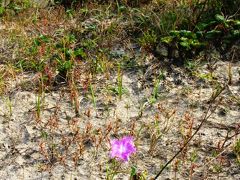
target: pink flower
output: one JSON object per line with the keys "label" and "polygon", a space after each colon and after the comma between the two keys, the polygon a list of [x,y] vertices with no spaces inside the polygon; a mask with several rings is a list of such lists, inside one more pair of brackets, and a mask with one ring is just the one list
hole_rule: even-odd
{"label": "pink flower", "polygon": [[129,156],[137,151],[136,150],[133,140],[133,137],[129,136],[126,136],[121,139],[118,140],[116,139],[111,140],[111,158],[116,158],[125,162],[129,160]]}

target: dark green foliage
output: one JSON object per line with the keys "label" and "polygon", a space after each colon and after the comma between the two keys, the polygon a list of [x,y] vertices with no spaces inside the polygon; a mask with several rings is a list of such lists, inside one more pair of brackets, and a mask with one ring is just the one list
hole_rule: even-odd
{"label": "dark green foliage", "polygon": [[58,82],[66,82],[68,73],[72,70],[76,62],[83,60],[86,56],[84,49],[75,45],[77,40],[73,34],[67,34],[67,35],[56,40],[52,37],[49,37],[45,35],[41,35],[36,38],[32,39],[32,44],[33,45],[29,46],[27,54],[30,58],[20,60],[15,64],[17,68],[26,71],[30,71],[41,72],[44,74],[48,73],[47,78],[51,78],[46,82],[50,82],[50,79],[53,78],[52,75],[57,75],[58,79]]}
{"label": "dark green foliage", "polygon": [[178,30],[170,31],[169,36],[165,36],[160,39],[160,42],[164,44],[168,47],[168,59],[177,58],[171,55],[171,51],[174,51],[174,49],[177,49],[179,53],[178,61],[183,61],[179,64],[184,64],[185,59],[191,59],[195,56],[200,52],[214,45],[217,50],[218,48],[221,53],[225,53],[232,44],[240,38],[240,31],[239,20],[227,19],[223,15],[216,14],[213,20],[208,23],[200,23],[196,26],[195,31],[183,30]]}
{"label": "dark green foliage", "polygon": [[[164,36],[164,41],[169,41],[171,38],[165,36],[175,31],[181,33],[178,35],[170,34],[177,42],[182,47],[187,50],[194,48],[202,47],[203,46],[202,42],[207,41],[213,40],[218,44],[220,40],[226,42],[238,38],[238,31],[237,18],[239,15],[238,9],[240,4],[239,0],[234,0],[230,2],[225,0],[206,0],[204,1],[192,1],[191,5],[186,3],[182,2],[175,6],[167,4],[167,1],[162,3],[159,8],[153,8],[153,11],[147,12],[139,12],[135,13],[135,26],[144,30],[140,36],[144,37],[147,32],[153,32],[157,36],[159,41],[163,41],[162,37]],[[190,37],[183,35],[184,30],[186,34],[188,32],[195,36]],[[155,47],[151,40],[148,43],[149,47]],[[146,45],[147,43],[142,43],[140,40],[140,44]],[[180,38],[177,41],[176,38]]]}
{"label": "dark green foliage", "polygon": [[55,0],[55,3],[58,4],[62,5],[66,8],[70,8],[73,7],[78,4],[82,2],[82,0]]}

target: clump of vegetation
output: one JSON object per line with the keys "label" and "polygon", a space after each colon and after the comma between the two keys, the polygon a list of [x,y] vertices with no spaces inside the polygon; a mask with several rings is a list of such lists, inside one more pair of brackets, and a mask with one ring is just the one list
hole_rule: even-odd
{"label": "clump of vegetation", "polygon": [[[169,36],[162,37],[160,41],[165,44],[168,48],[169,54],[169,58],[180,58],[177,60],[182,61],[187,59],[192,58],[200,53],[200,52],[213,46],[217,48],[223,55],[230,48],[232,44],[240,38],[239,23],[240,21],[231,19],[226,20],[223,15],[215,15],[215,20],[211,21],[208,23],[202,23],[197,25],[196,28],[197,31],[180,30],[170,31]],[[179,51],[180,56],[176,57],[176,54],[170,53],[175,50]]]}
{"label": "clump of vegetation", "polygon": [[[240,38],[239,31],[239,21],[238,17],[239,13],[236,9],[232,7],[232,11],[227,11],[226,15],[223,12],[228,5],[222,1],[213,0],[211,1],[191,1],[191,5],[183,2],[177,2],[174,7],[167,3],[169,1],[162,2],[163,4],[159,10],[157,8],[148,10],[149,12],[142,13],[141,21],[139,23],[140,26],[144,31],[139,39],[140,45],[147,49],[149,49],[158,56],[166,56],[170,59],[177,59],[178,63],[179,64],[183,65],[185,60],[195,57],[200,52],[213,47],[217,48],[222,54],[226,53],[236,41]],[[158,46],[162,47],[163,43],[168,50],[167,54],[158,50]],[[164,13],[160,13],[161,9]],[[236,1],[232,3],[236,4]]]}
{"label": "clump of vegetation", "polygon": [[237,157],[237,161],[240,165],[240,140],[238,139],[235,144],[234,147],[234,153],[235,153]]}

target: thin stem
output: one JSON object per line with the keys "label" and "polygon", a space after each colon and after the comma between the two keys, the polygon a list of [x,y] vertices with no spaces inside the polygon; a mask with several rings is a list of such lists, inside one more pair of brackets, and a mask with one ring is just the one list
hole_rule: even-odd
{"label": "thin stem", "polygon": [[[213,113],[215,110],[217,106],[216,106],[214,110],[211,111],[212,107],[213,107],[213,103],[216,99],[221,93],[225,88],[227,86],[224,86],[221,90],[217,91],[217,92],[214,96],[214,98],[211,98],[210,104],[200,124],[196,130],[193,134],[185,143],[173,157],[165,164],[159,172],[153,179],[156,180],[171,162],[182,152],[193,138],[199,131],[203,125],[207,120]],[[209,113],[210,111],[210,115]]]}

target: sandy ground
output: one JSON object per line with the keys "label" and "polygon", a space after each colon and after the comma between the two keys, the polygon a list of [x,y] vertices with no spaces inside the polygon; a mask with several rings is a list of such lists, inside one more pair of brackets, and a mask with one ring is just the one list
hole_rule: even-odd
{"label": "sandy ground", "polygon": [[[109,139],[131,133],[131,129],[134,129],[135,143],[137,147],[137,152],[128,164],[122,164],[122,169],[126,170],[133,165],[137,167],[138,172],[147,171],[148,179],[156,174],[163,164],[173,156],[180,147],[184,137],[188,132],[192,122],[192,131],[195,131],[208,106],[208,102],[217,84],[225,84],[228,80],[227,68],[230,62],[218,61],[214,72],[215,80],[210,80],[206,78],[191,78],[180,68],[173,67],[173,71],[165,74],[165,79],[161,80],[157,88],[158,98],[154,104],[150,101],[154,87],[148,80],[155,71],[159,71],[159,66],[153,67],[150,64],[145,72],[137,69],[127,70],[123,75],[123,86],[126,91],[121,100],[109,90],[108,86],[116,83],[117,76],[113,74],[109,80],[93,84],[96,94],[96,108],[93,104],[91,93],[85,93],[80,87],[78,98],[80,113],[76,115],[74,106],[71,102],[69,89],[65,85],[56,90],[40,95],[32,90],[34,86],[33,74],[20,74],[16,79],[9,82],[9,93],[4,95],[0,99],[0,179],[101,179],[105,179],[110,162],[109,153],[110,148]],[[218,156],[214,155],[226,138],[228,131],[230,136],[237,132],[240,120],[239,99],[240,77],[239,73],[240,67],[240,61],[232,63],[232,83],[224,90],[220,96],[221,101],[216,109],[190,144],[185,155],[182,154],[162,174],[161,179],[188,179],[193,163],[195,168],[192,174],[192,179],[240,179],[240,166],[236,162],[236,157],[233,152],[233,145],[239,135],[226,141],[224,148]],[[62,144],[62,138],[72,138],[77,129],[84,139],[84,151],[74,167],[73,157],[79,147],[77,142],[70,144],[67,151]],[[98,132],[106,135],[100,146],[96,149],[96,143],[99,139],[99,133],[88,136],[88,127],[91,134]],[[209,73],[206,66],[202,66],[198,71],[199,76]],[[123,173],[118,175],[116,179],[129,179],[129,173]],[[40,109],[40,117],[37,117],[37,101],[41,98]],[[158,134],[159,136],[154,146],[151,142]],[[65,165],[58,159],[61,155],[65,160]],[[110,126],[113,128],[107,133]],[[153,149],[149,152],[151,145]],[[234,98],[238,98],[238,102]]]}

